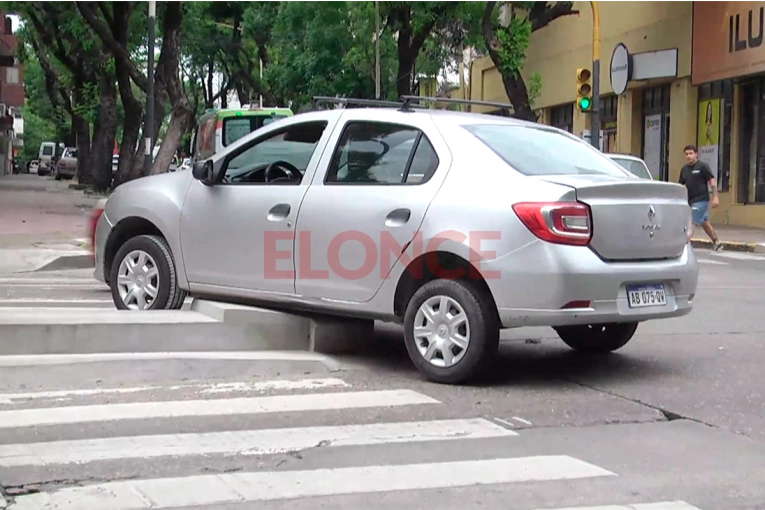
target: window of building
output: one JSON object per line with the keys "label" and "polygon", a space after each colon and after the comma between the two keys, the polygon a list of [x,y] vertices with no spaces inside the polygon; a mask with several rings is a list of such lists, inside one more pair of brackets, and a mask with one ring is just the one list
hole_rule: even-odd
{"label": "window of building", "polygon": [[567,104],[558,106],[551,109],[550,125],[557,128],[573,133],[574,102]]}
{"label": "window of building", "polygon": [[696,142],[700,152],[700,158],[708,163],[717,177],[719,192],[729,191],[730,180],[731,130],[733,107],[733,80],[724,80],[704,84],[699,87],[698,100],[697,140]]}
{"label": "window of building", "polygon": [[7,67],[6,70],[6,83],[11,84],[19,84],[19,69],[16,67]]}
{"label": "window of building", "polygon": [[670,104],[671,90],[670,85],[643,89],[642,100],[642,118],[643,122],[642,139],[642,158],[646,163],[654,179],[669,181],[669,143],[670,121]]}

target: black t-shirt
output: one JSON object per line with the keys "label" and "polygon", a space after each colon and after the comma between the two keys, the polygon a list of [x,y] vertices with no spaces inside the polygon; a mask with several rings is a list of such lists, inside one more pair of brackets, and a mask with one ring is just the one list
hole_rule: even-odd
{"label": "black t-shirt", "polygon": [[688,201],[690,205],[697,202],[709,201],[709,196],[708,183],[714,176],[709,166],[704,162],[698,160],[692,165],[686,164],[681,171],[679,183],[685,185],[688,191]]}

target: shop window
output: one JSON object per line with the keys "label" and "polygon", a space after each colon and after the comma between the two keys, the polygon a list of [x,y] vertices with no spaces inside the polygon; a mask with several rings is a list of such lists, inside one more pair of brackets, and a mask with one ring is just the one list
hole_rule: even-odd
{"label": "shop window", "polygon": [[618,100],[618,96],[612,95],[610,96],[602,97],[600,101],[601,120],[602,140],[602,144],[603,152],[608,153],[613,153],[617,151],[616,143],[617,133],[617,122]]}
{"label": "shop window", "polygon": [[671,90],[670,86],[661,86],[643,90],[642,116],[643,120],[642,145],[642,157],[655,179],[669,181],[669,143],[670,121],[670,104]]}
{"label": "shop window", "polygon": [[573,133],[573,126],[574,104],[571,103],[551,108],[551,120],[550,125],[557,128]]}
{"label": "shop window", "polygon": [[697,143],[700,159],[709,164],[717,178],[719,191],[724,192],[729,191],[730,179],[731,127],[733,108],[733,80],[723,80],[704,84],[699,87],[697,121]]}

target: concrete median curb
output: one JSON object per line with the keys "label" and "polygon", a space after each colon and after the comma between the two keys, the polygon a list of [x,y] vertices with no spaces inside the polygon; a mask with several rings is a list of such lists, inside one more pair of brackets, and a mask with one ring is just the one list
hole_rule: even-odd
{"label": "concrete median curb", "polygon": [[[729,251],[756,253],[765,253],[765,243],[742,242],[732,241],[721,241],[724,250]],[[691,243],[694,248],[703,248],[712,249],[713,243],[707,239],[692,239]]]}
{"label": "concrete median curb", "polygon": [[50,271],[77,269],[83,269],[94,268],[94,263],[92,255],[89,253],[77,253],[79,254],[63,255],[59,256],[47,263],[37,268],[29,272]]}
{"label": "concrete median curb", "polygon": [[0,307],[0,355],[68,355],[97,353],[267,351],[299,351],[326,354],[350,354],[374,336],[374,321],[316,317],[195,299],[190,310],[161,310],[141,312],[97,308]]}

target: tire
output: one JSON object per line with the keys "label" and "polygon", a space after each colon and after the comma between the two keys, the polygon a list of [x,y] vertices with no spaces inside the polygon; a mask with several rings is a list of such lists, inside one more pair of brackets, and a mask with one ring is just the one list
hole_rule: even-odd
{"label": "tire", "polygon": [[[413,296],[407,306],[404,321],[406,347],[410,358],[418,371],[431,381],[443,384],[462,384],[474,380],[494,357],[498,348],[499,338],[499,325],[494,311],[483,306],[479,303],[490,301],[484,298],[483,293],[470,282],[439,279],[423,285]],[[415,326],[424,318],[419,312],[425,303],[441,301],[445,297],[450,307],[455,303],[464,313],[469,334],[466,349],[456,348],[456,354],[459,359],[450,366],[439,366],[435,363],[445,363],[442,349],[435,349],[441,356],[440,362],[437,358],[432,362],[425,358],[420,349],[426,346],[423,340],[415,336]],[[465,329],[461,328],[451,331],[464,334]],[[450,345],[449,349],[454,355],[456,345]],[[440,333],[448,337],[447,330],[443,329]],[[430,335],[434,341],[438,330]]]}
{"label": "tire", "polygon": [[61,175],[57,172],[56,172],[54,177],[56,181],[60,181],[62,179]]}
{"label": "tire", "polygon": [[[116,255],[110,271],[110,287],[114,303],[117,308],[123,310],[135,310],[139,309],[148,310],[177,309],[181,308],[187,295],[185,291],[179,288],[176,269],[174,260],[166,241],[162,237],[150,235],[141,235],[130,239],[121,246]],[[156,268],[156,275],[142,282],[141,285],[151,284],[156,289],[156,295],[147,306],[143,308],[131,307],[133,299],[126,303],[120,292],[119,278],[123,261],[130,255],[136,255],[142,253],[146,255],[146,262],[145,267]],[[135,304],[139,305],[137,299]]]}
{"label": "tire", "polygon": [[625,346],[633,337],[638,326],[638,322],[622,323],[559,327],[554,329],[563,342],[571,348],[577,351],[589,353],[607,353],[615,351]]}

